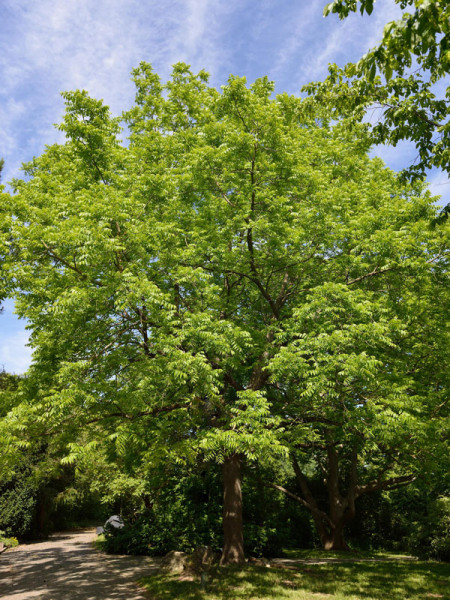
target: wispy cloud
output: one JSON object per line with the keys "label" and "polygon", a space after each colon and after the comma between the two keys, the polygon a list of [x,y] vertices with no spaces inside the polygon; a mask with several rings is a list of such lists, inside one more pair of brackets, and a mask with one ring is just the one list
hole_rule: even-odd
{"label": "wispy cloud", "polygon": [[290,35],[283,40],[277,53],[275,62],[271,70],[275,78],[286,70],[289,66],[294,57],[298,60],[299,50],[301,50],[305,43],[305,39],[313,23],[317,21],[321,8],[322,0],[315,0],[307,5],[299,3],[299,9],[295,16],[291,26]]}
{"label": "wispy cloud", "polygon": [[[41,152],[44,144],[58,139],[53,123],[60,120],[63,110],[63,103],[59,93],[63,90],[81,88],[106,102],[116,115],[129,106],[135,93],[129,78],[130,71],[142,60],[151,61],[164,78],[168,76],[172,63],[182,60],[195,63],[198,68],[217,69],[226,56],[217,43],[221,18],[230,8],[217,1],[205,0],[172,1],[144,3],[133,0],[73,0],[69,2],[46,0],[31,3],[26,0],[7,1],[0,9],[0,18],[8,22],[9,34],[3,35],[0,44],[0,68],[2,83],[0,93],[2,138],[0,152],[6,159],[5,179],[16,174],[19,163]],[[34,135],[39,131],[39,141]],[[25,130],[31,125],[32,131]]]}
{"label": "wispy cloud", "polygon": [[450,182],[448,177],[445,173],[438,171],[434,171],[428,176],[429,187],[430,193],[434,196],[439,196],[438,204],[443,206],[450,202]]}
{"label": "wispy cloud", "polygon": [[0,369],[4,368],[11,373],[22,374],[28,369],[31,363],[31,358],[32,350],[27,346],[29,337],[27,332],[21,328],[15,332],[12,332],[6,335],[1,334],[0,341]]}
{"label": "wispy cloud", "polygon": [[337,15],[330,15],[326,18],[322,17],[324,2],[316,0],[305,9],[303,4],[299,3],[298,13],[290,27],[288,35],[278,54],[274,67],[275,72],[281,72],[287,68],[293,81],[297,83],[296,92],[301,85],[313,80],[319,80],[327,75],[327,67],[329,63],[337,63],[340,67],[349,62],[358,60],[368,49],[372,47],[381,39],[383,27],[386,22],[398,18],[401,14],[400,8],[395,4],[386,0],[380,0],[375,8],[372,16],[362,17],[358,14],[351,14],[347,19],[340,21]]}

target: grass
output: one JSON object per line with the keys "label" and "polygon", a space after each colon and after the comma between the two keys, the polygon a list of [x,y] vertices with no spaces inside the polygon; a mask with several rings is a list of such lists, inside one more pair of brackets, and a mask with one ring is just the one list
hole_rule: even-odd
{"label": "grass", "polygon": [[184,580],[179,575],[161,574],[142,579],[140,583],[148,592],[153,600],[339,600],[420,600],[433,599],[450,600],[449,578],[450,568],[448,564],[433,562],[423,562],[412,560],[385,560],[385,556],[372,562],[355,562],[350,559],[344,562],[321,564],[299,564],[268,568],[249,565],[242,567],[217,568],[210,573],[207,590],[202,590],[199,580],[192,581]]}
{"label": "grass", "polygon": [[333,551],[318,548],[314,549],[283,549],[283,557],[289,559],[312,560],[330,559],[333,558],[343,561],[348,561],[370,559],[384,560],[388,561],[395,560],[416,560],[416,558],[403,553],[384,551],[386,550],[361,550],[339,551]]}
{"label": "grass", "polygon": [[94,539],[93,543],[94,547],[98,550],[102,552],[105,552],[105,546],[106,542],[104,534],[100,534]]}

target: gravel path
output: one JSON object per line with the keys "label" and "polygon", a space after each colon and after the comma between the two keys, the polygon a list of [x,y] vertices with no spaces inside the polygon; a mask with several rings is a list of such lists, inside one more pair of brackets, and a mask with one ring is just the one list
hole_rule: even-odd
{"label": "gravel path", "polygon": [[96,536],[95,529],[67,532],[54,535],[44,542],[21,545],[0,555],[0,599],[7,600],[148,600],[148,595],[136,584],[137,580],[158,570],[159,561],[148,557],[118,556],[105,555],[95,550],[92,543]]}

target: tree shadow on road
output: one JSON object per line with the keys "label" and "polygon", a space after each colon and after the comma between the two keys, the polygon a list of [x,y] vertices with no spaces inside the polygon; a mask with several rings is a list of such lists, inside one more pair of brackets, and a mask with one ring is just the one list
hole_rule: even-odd
{"label": "tree shadow on road", "polygon": [[116,556],[106,556],[94,550],[91,542],[82,541],[67,535],[68,540],[60,537],[56,542],[63,543],[72,540],[69,547],[59,546],[47,547],[37,544],[20,548],[13,552],[3,554],[0,564],[0,598],[7,598],[11,600],[26,600],[36,598],[58,600],[98,598],[104,600],[140,600],[148,597],[138,588],[136,583],[139,578],[157,572],[158,561],[142,557]]}

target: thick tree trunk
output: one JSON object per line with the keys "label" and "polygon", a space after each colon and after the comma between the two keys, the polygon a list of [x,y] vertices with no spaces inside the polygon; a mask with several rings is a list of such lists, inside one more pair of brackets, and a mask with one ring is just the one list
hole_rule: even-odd
{"label": "thick tree trunk", "polygon": [[238,454],[233,454],[225,459],[222,469],[223,475],[224,500],[223,513],[224,546],[220,563],[222,565],[241,563],[245,561],[243,542],[242,494],[241,489],[241,479],[240,460]]}
{"label": "thick tree trunk", "polygon": [[333,515],[327,515],[327,519],[322,519],[317,515],[312,514],[323,548],[326,550],[350,550],[345,540],[345,528],[348,522],[351,521],[354,515],[349,509],[337,516],[335,510]]}
{"label": "thick tree trunk", "polygon": [[350,502],[350,497],[353,497],[353,489],[355,484],[352,475],[351,480],[350,489],[345,497],[341,494],[340,487],[340,479],[339,456],[334,445],[327,448],[328,466],[328,470],[326,484],[328,489],[329,503],[329,521],[330,523],[329,534],[323,541],[324,550],[349,550],[348,546],[345,541],[344,536],[345,525],[354,517],[354,501]]}
{"label": "thick tree trunk", "polygon": [[324,550],[348,550],[349,548],[345,540],[345,525],[355,517],[356,464],[357,455],[352,456],[352,470],[347,496],[342,496],[339,489],[339,458],[334,447],[330,445],[327,449],[328,460],[326,485],[328,490],[329,508],[328,513],[319,509],[317,503],[310,490],[307,479],[301,470],[294,456],[292,457],[294,470],[299,485],[302,491],[303,499],[298,498],[311,512]]}
{"label": "thick tree trunk", "polygon": [[344,524],[340,523],[327,535],[322,539],[322,543],[325,550],[343,550],[347,551],[349,548],[345,540],[344,533]]}

